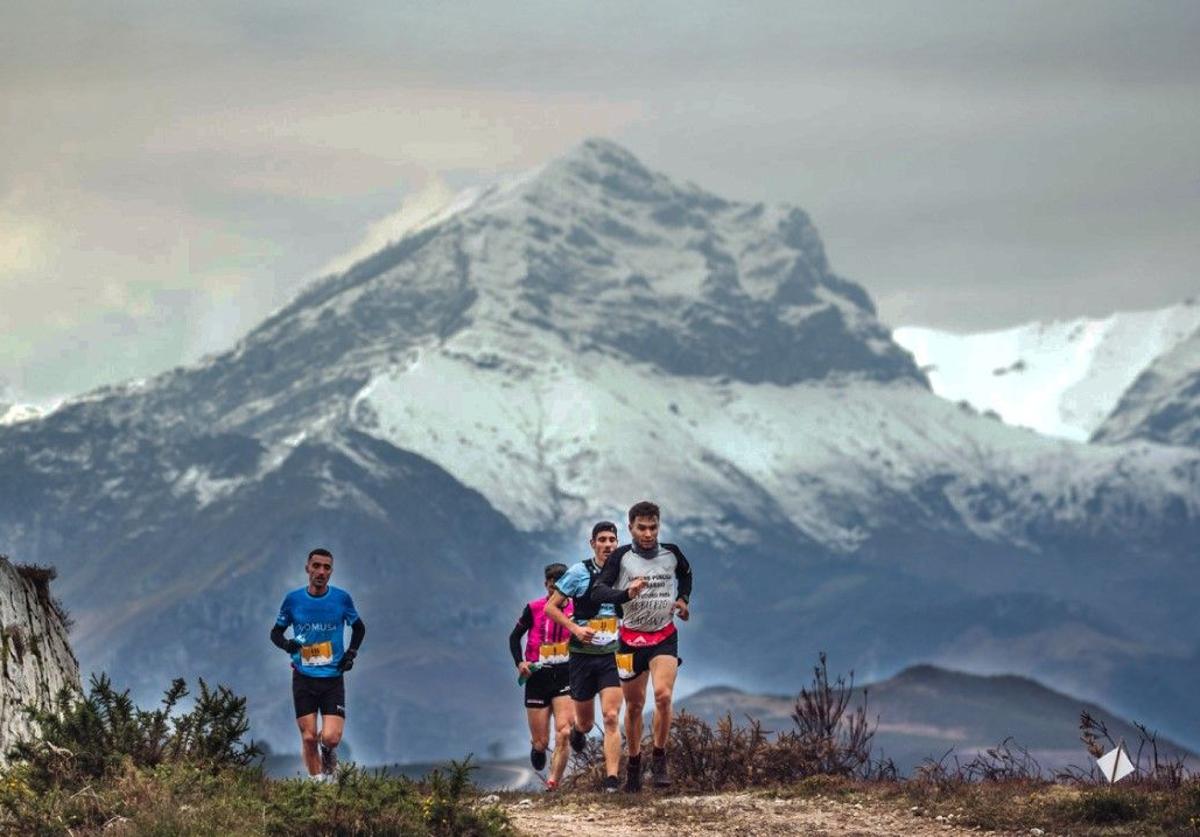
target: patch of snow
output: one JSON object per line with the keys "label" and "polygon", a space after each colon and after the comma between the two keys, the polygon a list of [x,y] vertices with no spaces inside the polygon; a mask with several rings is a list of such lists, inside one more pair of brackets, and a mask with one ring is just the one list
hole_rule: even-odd
{"label": "patch of snow", "polygon": [[206,470],[196,466],[190,466],[174,480],[173,492],[179,497],[187,493],[193,494],[199,507],[203,508],[231,494],[243,485],[258,477],[213,478]]}
{"label": "patch of snow", "polygon": [[28,404],[18,404],[6,405],[0,404],[0,426],[13,425],[40,418],[45,414],[41,408]]}
{"label": "patch of snow", "polygon": [[994,411],[1004,422],[1053,436],[1085,442],[1103,422],[1135,379],[1155,360],[1200,328],[1200,304],[1189,302],[1158,310],[1116,313],[1105,318],[1032,323],[1008,329],[964,335],[920,327],[901,327],[892,334],[926,372],[935,394],[952,401],[966,401],[981,412]]}

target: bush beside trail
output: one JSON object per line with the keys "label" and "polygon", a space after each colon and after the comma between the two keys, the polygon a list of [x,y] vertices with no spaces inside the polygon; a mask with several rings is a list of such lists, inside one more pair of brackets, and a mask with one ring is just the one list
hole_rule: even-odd
{"label": "bush beside trail", "polygon": [[102,676],[93,678],[86,696],[61,693],[53,710],[28,710],[43,734],[39,740],[18,744],[10,754],[12,765],[0,774],[0,833],[16,835],[118,834],[343,835],[506,835],[515,833],[499,808],[480,805],[469,779],[474,766],[467,760],[418,781],[344,765],[332,783],[268,779],[255,762],[261,753],[255,743],[242,740],[249,728],[244,699],[222,686],[211,690],[204,681],[189,712],[177,709],[188,692],[183,680],[175,680],[157,710],[142,710]]}

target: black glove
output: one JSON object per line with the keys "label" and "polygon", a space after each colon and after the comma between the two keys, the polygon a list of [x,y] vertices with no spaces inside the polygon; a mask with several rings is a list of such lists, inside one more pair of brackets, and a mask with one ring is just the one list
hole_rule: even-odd
{"label": "black glove", "polygon": [[284,650],[289,654],[294,654],[299,652],[303,647],[301,643],[294,639],[287,639]]}
{"label": "black glove", "polygon": [[338,664],[337,669],[340,672],[345,672],[351,670],[354,664],[354,661],[357,655],[357,651],[353,649],[347,649],[344,653]]}

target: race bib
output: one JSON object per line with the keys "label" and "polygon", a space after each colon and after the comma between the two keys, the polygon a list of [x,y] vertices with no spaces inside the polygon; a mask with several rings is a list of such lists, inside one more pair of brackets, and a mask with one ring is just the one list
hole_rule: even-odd
{"label": "race bib", "polygon": [[616,641],[618,636],[618,621],[615,617],[601,617],[588,620],[587,625],[595,631],[591,644],[598,646],[608,645]]}
{"label": "race bib", "polygon": [[627,680],[634,677],[634,670],[633,653],[616,653],[615,656],[620,680]]}
{"label": "race bib", "polygon": [[554,665],[569,662],[568,642],[564,641],[557,643],[544,643],[539,646],[539,662],[546,665]]}
{"label": "race bib", "polygon": [[318,666],[331,664],[333,661],[333,646],[332,641],[326,641],[302,646],[300,653],[302,664],[308,666]]}

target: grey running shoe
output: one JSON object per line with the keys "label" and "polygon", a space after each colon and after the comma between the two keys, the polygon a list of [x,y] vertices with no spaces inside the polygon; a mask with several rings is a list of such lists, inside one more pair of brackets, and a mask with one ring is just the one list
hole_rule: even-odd
{"label": "grey running shoe", "polygon": [[615,793],[619,790],[620,784],[617,776],[608,776],[604,781],[603,791],[607,794]]}
{"label": "grey running shoe", "polygon": [[530,755],[530,760],[534,770],[541,771],[545,768],[547,759],[546,750],[539,750],[535,748],[531,748]]}
{"label": "grey running shoe", "polygon": [[319,749],[322,775],[331,776],[337,772],[338,760],[335,748],[329,747],[320,742]]}
{"label": "grey running shoe", "polygon": [[586,746],[586,735],[573,727],[570,732],[569,741],[572,750],[576,753],[582,753]]}
{"label": "grey running shoe", "polygon": [[666,753],[664,752],[660,755],[657,753],[652,754],[651,763],[651,767],[652,781],[655,786],[660,788],[670,786],[671,782],[668,772]]}
{"label": "grey running shoe", "polygon": [[640,756],[628,758],[626,773],[626,780],[624,788],[625,792],[632,793],[640,792],[642,788],[642,766]]}

